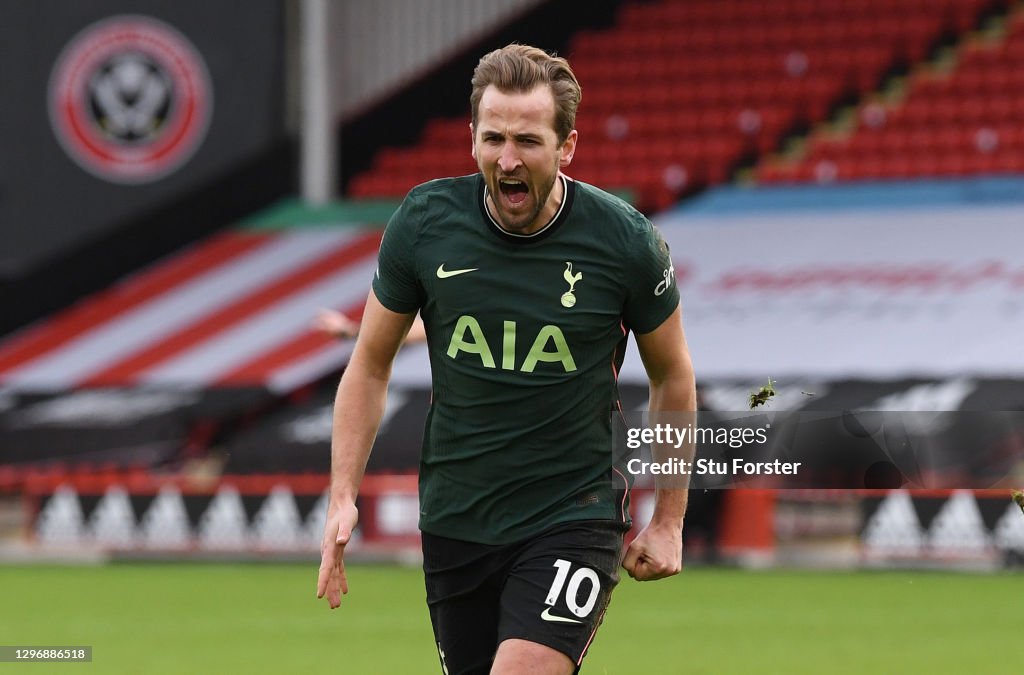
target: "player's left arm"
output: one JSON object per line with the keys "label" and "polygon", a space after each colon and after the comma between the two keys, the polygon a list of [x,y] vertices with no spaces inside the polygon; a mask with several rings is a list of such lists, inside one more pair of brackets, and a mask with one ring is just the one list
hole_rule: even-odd
{"label": "player's left arm", "polygon": [[[654,330],[648,333],[636,335],[637,344],[650,382],[649,420],[652,426],[660,421],[680,426],[688,422],[695,423],[696,397],[694,372],[682,325],[681,310],[678,305],[673,313]],[[687,502],[687,481],[685,476],[674,476],[660,481],[656,488],[654,513],[650,522],[630,545],[623,560],[623,566],[633,578],[641,581],[659,579],[677,574],[682,568],[682,531]],[[694,448],[685,446],[672,453],[692,462]],[[658,448],[653,448],[657,458]]]}

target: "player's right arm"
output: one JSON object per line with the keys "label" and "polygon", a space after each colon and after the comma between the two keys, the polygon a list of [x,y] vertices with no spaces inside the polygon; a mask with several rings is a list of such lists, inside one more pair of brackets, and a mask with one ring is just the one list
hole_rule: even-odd
{"label": "player's right arm", "polygon": [[321,547],[322,556],[317,589],[318,598],[326,595],[331,609],[340,606],[341,597],[348,589],[343,560],[345,549],[357,521],[356,496],[384,410],[388,382],[395,356],[421,306],[422,290],[418,280],[415,261],[417,230],[425,212],[421,198],[414,189],[392,216],[385,230],[378,255],[378,265],[351,358],[341,380],[335,402],[333,423],[331,484],[326,525]]}
{"label": "player's right arm", "polygon": [[321,549],[322,556],[317,585],[317,598],[326,596],[332,610],[340,605],[341,595],[348,592],[343,559],[345,549],[357,521],[356,496],[384,410],[387,388],[393,361],[415,318],[415,313],[403,314],[388,310],[378,301],[375,291],[370,291],[360,330],[351,359],[341,379],[334,407],[330,493],[327,518]]}
{"label": "player's right arm", "polygon": [[[360,329],[360,323],[353,320],[344,314],[334,309],[322,308],[316,315],[312,324],[314,328],[338,340],[351,339],[357,337]],[[403,343],[408,344],[426,342],[426,330],[421,318],[417,317],[414,321]]]}

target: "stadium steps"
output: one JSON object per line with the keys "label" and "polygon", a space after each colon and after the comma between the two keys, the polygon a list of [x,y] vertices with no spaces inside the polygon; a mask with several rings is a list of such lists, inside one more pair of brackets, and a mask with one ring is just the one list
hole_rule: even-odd
{"label": "stadium steps", "polygon": [[[856,104],[838,109],[830,119],[813,127],[807,134],[789,140],[782,151],[765,156],[758,165],[737,175],[741,183],[770,182],[831,182],[835,180],[980,173],[1024,172],[1024,137],[1014,132],[1012,122],[1024,111],[1023,78],[1017,83],[1014,73],[1024,61],[1024,3],[1019,2],[1002,12],[988,12],[978,27],[964,32],[954,43],[937,48],[930,57],[912,65],[905,74],[894,74],[879,89],[866,93]],[[911,157],[905,163],[887,160],[886,155],[897,154],[902,146]],[[912,118],[902,120],[903,129],[888,137],[880,136],[902,116]],[[862,158],[852,165],[844,161],[851,155]],[[877,162],[871,162],[870,153],[883,155]],[[957,86],[969,90],[962,96],[956,93]]]}
{"label": "stadium steps", "polygon": [[[629,2],[622,5],[615,24],[607,29],[578,31],[568,53],[586,91],[578,122],[582,142],[569,174],[604,187],[631,189],[643,211],[654,211],[711,186],[735,179],[737,169],[756,165],[767,154],[777,151],[792,136],[803,136],[847,102],[860,100],[890,72],[905,70],[975,25],[980,14],[989,10],[990,0],[900,0],[897,8],[888,0],[843,0],[825,5],[809,0],[692,0],[661,0],[657,2]],[[469,153],[468,116],[430,121],[415,146],[380,149],[371,169],[350,181],[350,197],[399,197],[415,184],[437,176],[475,172]]]}

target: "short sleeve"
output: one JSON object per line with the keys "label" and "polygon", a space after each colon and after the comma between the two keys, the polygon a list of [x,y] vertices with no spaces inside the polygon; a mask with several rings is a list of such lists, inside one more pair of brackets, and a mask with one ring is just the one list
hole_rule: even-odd
{"label": "short sleeve", "polygon": [[420,284],[417,279],[415,261],[416,239],[417,229],[422,209],[420,201],[410,194],[392,216],[386,227],[378,255],[378,264],[372,286],[377,298],[385,308],[398,313],[411,313],[417,311],[421,304]]}
{"label": "short sleeve", "polygon": [[651,222],[644,218],[642,224],[633,239],[627,266],[626,282],[628,286],[627,303],[623,314],[626,325],[637,334],[652,332],[670,316],[679,304],[680,300],[674,269],[668,245]]}

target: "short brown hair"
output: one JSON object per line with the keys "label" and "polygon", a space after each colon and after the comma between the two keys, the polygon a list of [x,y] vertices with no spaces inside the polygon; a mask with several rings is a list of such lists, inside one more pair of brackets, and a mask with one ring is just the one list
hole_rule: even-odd
{"label": "short brown hair", "polygon": [[471,95],[472,123],[475,132],[477,126],[479,104],[485,89],[491,84],[504,93],[528,93],[540,84],[547,84],[551,89],[555,105],[555,118],[554,129],[560,143],[565,141],[569,134],[575,127],[576,112],[582,96],[581,88],[566,58],[553,56],[538,48],[519,44],[511,44],[484,55],[474,70]]}

